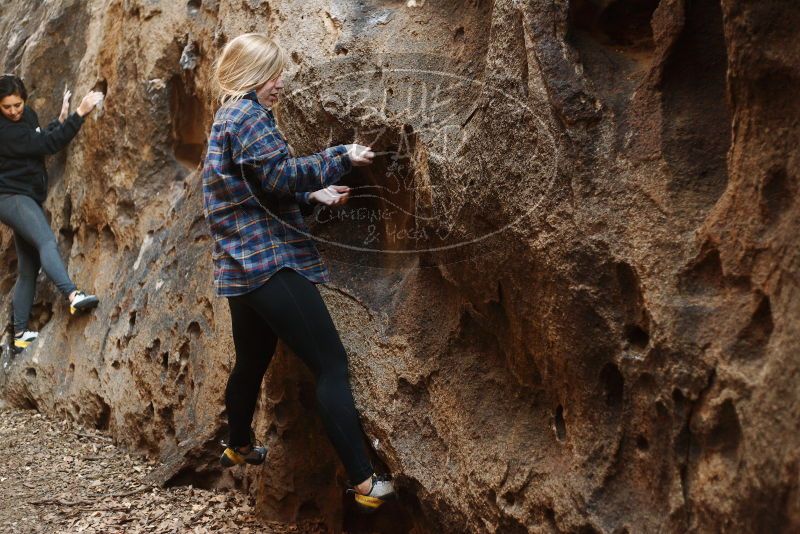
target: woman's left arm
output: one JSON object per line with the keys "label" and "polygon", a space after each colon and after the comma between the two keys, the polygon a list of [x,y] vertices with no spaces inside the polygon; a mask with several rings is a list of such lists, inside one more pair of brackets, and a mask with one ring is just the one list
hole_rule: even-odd
{"label": "woman's left arm", "polygon": [[65,147],[73,139],[80,129],[83,123],[83,118],[77,113],[72,113],[64,123],[51,130],[39,132],[24,124],[12,124],[0,130],[0,156],[9,157],[23,157],[53,155]]}

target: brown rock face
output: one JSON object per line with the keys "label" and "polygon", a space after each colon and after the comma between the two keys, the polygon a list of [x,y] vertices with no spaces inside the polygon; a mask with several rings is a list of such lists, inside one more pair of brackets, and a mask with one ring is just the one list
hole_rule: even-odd
{"label": "brown rock face", "polygon": [[[3,396],[9,401],[108,428],[124,446],[163,459],[162,479],[174,484],[237,485],[256,493],[262,514],[276,520],[323,516],[332,530],[369,528],[384,532],[792,532],[800,529],[800,206],[798,202],[800,103],[794,89],[800,81],[800,11],[795,3],[694,0],[465,1],[67,0],[41,3],[5,0],[0,16],[3,68],[21,73],[32,90],[30,102],[45,120],[55,115],[65,83],[79,96],[93,87],[108,92],[102,112],[89,120],[66,153],[50,159],[52,180],[48,209],[71,273],[79,284],[103,297],[93,317],[71,318],[49,282],[41,282],[34,317],[42,337],[28,353],[3,362]],[[256,429],[272,449],[266,466],[243,473],[221,473],[216,466],[217,441],[225,432],[223,390],[233,360],[227,303],[213,295],[210,250],[197,171],[215,107],[210,80],[212,59],[227,39],[251,30],[272,32],[292,54],[279,120],[298,153],[358,139],[382,153],[375,165],[347,176],[356,198],[337,212],[319,208],[309,220],[335,280],[321,289],[349,351],[353,386],[368,437],[378,442],[374,461],[397,475],[402,500],[368,521],[354,516],[341,495],[343,472],[316,419],[311,378],[294,357],[281,349],[266,380]],[[0,230],[4,324],[16,271],[12,237]]]}

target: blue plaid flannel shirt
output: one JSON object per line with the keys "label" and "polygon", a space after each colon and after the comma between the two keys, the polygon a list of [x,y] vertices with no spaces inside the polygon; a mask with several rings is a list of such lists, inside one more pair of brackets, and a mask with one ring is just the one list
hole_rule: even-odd
{"label": "blue plaid flannel shirt", "polygon": [[225,104],[217,111],[211,131],[203,171],[204,212],[213,240],[213,253],[215,288],[219,296],[234,296],[252,291],[267,281],[281,267],[291,267],[314,283],[329,282],[329,274],[303,220],[300,205],[309,210],[309,193],[335,183],[352,168],[345,145],[335,146],[309,156],[291,157],[287,144],[276,124],[272,111],[260,105],[252,91],[239,101]]}

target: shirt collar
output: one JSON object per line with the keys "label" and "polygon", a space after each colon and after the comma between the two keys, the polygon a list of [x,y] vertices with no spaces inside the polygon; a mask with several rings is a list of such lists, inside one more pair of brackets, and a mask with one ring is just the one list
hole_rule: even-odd
{"label": "shirt collar", "polygon": [[247,93],[243,96],[243,99],[247,99],[252,101],[265,110],[269,113],[272,113],[272,109],[267,107],[263,106],[258,99],[256,92],[254,90]]}

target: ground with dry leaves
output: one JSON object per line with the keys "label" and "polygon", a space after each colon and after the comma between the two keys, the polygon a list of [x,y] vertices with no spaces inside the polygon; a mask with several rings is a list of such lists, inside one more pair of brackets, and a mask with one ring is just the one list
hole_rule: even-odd
{"label": "ground with dry leaves", "polygon": [[250,497],[242,492],[205,490],[189,487],[162,488],[149,484],[147,476],[157,464],[132,457],[116,447],[110,438],[96,431],[82,428],[69,421],[52,421],[35,412],[3,409],[0,413],[0,533],[127,533],[198,533],[215,532],[260,533],[311,532],[316,528],[265,522],[256,517]]}

